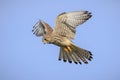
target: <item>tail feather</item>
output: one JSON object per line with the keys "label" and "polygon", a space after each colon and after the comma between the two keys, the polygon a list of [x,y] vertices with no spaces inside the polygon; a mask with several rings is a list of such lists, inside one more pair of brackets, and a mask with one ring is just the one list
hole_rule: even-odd
{"label": "tail feather", "polygon": [[[81,48],[81,52],[82,52],[84,57],[89,60],[91,60],[92,56],[91,52]],[[88,53],[89,53],[89,54],[88,55]]]}
{"label": "tail feather", "polygon": [[65,52],[63,52],[63,61],[66,62],[68,58]]}
{"label": "tail feather", "polygon": [[[92,58],[92,53],[90,51],[78,47],[76,45],[73,44],[71,44],[71,48],[72,48],[73,52],[76,52],[76,53],[79,57],[85,64],[88,64],[87,60],[90,60],[91,61]],[[86,60],[86,59],[88,59]]]}
{"label": "tail feather", "polygon": [[71,54],[67,53],[66,53],[68,60],[69,63],[73,63],[72,62]]}
{"label": "tail feather", "polygon": [[72,60],[75,61],[73,62],[77,64],[78,62],[76,56],[73,54],[71,54]]}
{"label": "tail feather", "polygon": [[61,47],[60,50],[59,56],[59,60],[62,60],[62,58],[65,63],[68,59],[69,64],[70,62],[71,64],[73,60],[74,62],[75,63],[77,64],[80,63],[80,65],[82,60],[85,64],[88,64],[88,61],[86,60],[90,60],[91,62],[92,57],[92,53],[91,52],[84,49],[80,48],[73,44],[69,45],[71,46],[63,47]]}
{"label": "tail feather", "polygon": [[59,59],[60,60],[64,59],[63,58],[63,52],[62,48],[60,48]]}
{"label": "tail feather", "polygon": [[80,53],[77,54],[82,61],[86,64],[88,64],[88,63],[84,56]]}
{"label": "tail feather", "polygon": [[88,64],[87,60],[85,58],[87,57],[84,57],[88,55],[89,54],[85,54],[84,50],[80,48],[79,48],[76,46],[72,46],[72,48],[76,53],[79,58],[85,63]]}
{"label": "tail feather", "polygon": [[73,63],[72,62],[71,54],[70,54],[63,50],[65,49],[61,47],[60,50],[59,56],[59,60],[62,60],[62,58],[65,63],[68,59],[69,63]]}
{"label": "tail feather", "polygon": [[65,52],[62,48],[60,48],[59,59],[60,60],[64,59],[63,60],[65,63],[67,60],[67,56]]}
{"label": "tail feather", "polygon": [[79,62],[81,64],[80,60],[77,54],[73,52],[74,53],[70,53],[75,57],[76,61],[76,63],[74,60],[74,63],[78,64]]}
{"label": "tail feather", "polygon": [[80,59],[78,55],[75,53],[74,54],[76,57],[80,65],[81,64],[82,64]]}

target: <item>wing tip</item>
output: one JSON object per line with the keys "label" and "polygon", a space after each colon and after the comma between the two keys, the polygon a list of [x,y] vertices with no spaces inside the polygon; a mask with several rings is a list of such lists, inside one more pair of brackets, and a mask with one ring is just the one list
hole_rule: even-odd
{"label": "wing tip", "polygon": [[[42,20],[37,21],[36,24],[33,26],[32,33],[38,37],[43,35],[43,33],[41,33],[40,31],[42,30],[41,28],[43,27],[43,21]],[[39,33],[40,32],[40,33]]]}
{"label": "wing tip", "polygon": [[92,16],[92,12],[87,11],[83,11],[83,14],[88,14],[91,18]]}

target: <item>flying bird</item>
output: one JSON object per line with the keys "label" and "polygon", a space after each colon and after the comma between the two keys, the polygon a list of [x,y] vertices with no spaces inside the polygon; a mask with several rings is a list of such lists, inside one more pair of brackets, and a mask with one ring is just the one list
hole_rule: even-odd
{"label": "flying bird", "polygon": [[92,57],[92,53],[89,51],[79,47],[72,42],[73,38],[74,39],[76,31],[76,27],[82,24],[90,18],[92,17],[91,13],[87,11],[74,11],[70,12],[64,12],[58,15],[55,21],[55,28],[53,29],[45,22],[41,20],[38,21],[34,26],[32,31],[34,35],[35,34],[38,37],[43,36],[42,38],[42,42],[46,44],[46,43],[49,44],[53,44],[60,47],[59,57],[58,60],[63,60],[64,62],[68,61],[70,63],[75,62],[73,63],[79,64],[77,63],[81,64],[83,62],[86,64],[88,64],[88,60],[91,61]]}

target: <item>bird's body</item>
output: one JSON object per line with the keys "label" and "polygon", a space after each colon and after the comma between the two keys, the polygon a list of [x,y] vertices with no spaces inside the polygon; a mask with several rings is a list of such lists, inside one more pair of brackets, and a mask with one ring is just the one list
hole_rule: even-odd
{"label": "bird's body", "polygon": [[74,38],[76,31],[76,27],[83,23],[91,17],[91,13],[90,13],[87,11],[73,11],[75,12],[61,13],[61,14],[57,16],[56,21],[55,27],[54,30],[45,22],[43,21],[38,21],[35,25],[33,31],[33,33],[37,36],[43,36],[42,41],[44,42],[42,43],[52,44],[56,45],[60,47],[59,60],[63,59],[64,63],[65,61],[66,63],[67,59],[70,64],[73,60],[76,64],[79,63],[81,64],[81,60],[82,61],[87,64],[88,63],[86,59],[90,60],[92,59],[92,55],[91,52],[84,49],[80,48],[73,43],[72,44],[72,39]]}

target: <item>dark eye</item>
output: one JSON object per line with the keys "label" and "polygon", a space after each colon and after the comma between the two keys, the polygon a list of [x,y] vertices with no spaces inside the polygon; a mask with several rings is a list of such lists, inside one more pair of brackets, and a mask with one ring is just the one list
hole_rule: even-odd
{"label": "dark eye", "polygon": [[46,37],[44,40],[47,41]]}

